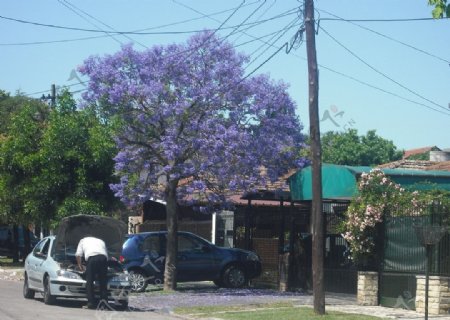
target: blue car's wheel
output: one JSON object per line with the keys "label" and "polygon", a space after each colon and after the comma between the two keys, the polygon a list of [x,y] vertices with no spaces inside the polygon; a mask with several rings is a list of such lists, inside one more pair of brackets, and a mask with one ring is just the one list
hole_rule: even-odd
{"label": "blue car's wheel", "polygon": [[134,292],[144,292],[147,286],[148,282],[147,283],[147,278],[143,271],[137,270],[132,270],[130,271],[129,272],[129,281],[131,285],[131,290]]}
{"label": "blue car's wheel", "polygon": [[244,270],[240,266],[236,265],[231,265],[226,268],[223,274],[223,279],[222,281],[225,286],[225,287],[232,288],[240,288],[247,284],[247,278]]}

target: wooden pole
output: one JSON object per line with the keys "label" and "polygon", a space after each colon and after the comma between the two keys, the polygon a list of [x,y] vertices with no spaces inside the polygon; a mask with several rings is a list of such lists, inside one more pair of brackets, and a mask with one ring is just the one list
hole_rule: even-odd
{"label": "wooden pole", "polygon": [[324,275],[323,270],[324,252],[324,231],[322,201],[322,183],[321,160],[320,128],[319,123],[318,100],[318,72],[316,51],[315,38],[314,4],[313,0],[305,0],[305,7],[304,11],[307,53],[309,88],[309,107],[310,129],[311,146],[312,168],[312,248],[313,290],[314,312],[321,315],[325,314]]}

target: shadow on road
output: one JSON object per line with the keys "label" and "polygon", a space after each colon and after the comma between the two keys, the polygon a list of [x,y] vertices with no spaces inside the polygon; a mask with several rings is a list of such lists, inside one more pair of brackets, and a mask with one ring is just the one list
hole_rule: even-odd
{"label": "shadow on road", "polygon": [[[113,302],[109,302],[107,305],[104,301],[100,301],[95,309],[99,311],[103,311],[126,312],[145,312],[154,311],[154,309],[149,309],[133,307],[128,307],[124,308],[118,305]],[[73,309],[80,309],[88,303],[86,299],[62,298],[57,298],[53,306],[56,307],[66,308]],[[43,298],[44,297],[38,296],[34,299],[43,303],[44,303]]]}

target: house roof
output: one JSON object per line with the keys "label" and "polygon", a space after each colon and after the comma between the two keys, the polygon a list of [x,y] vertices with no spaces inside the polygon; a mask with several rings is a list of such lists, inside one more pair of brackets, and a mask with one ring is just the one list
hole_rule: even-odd
{"label": "house roof", "polygon": [[414,155],[425,153],[431,151],[439,151],[440,149],[435,146],[430,146],[426,147],[418,148],[415,149],[405,150],[403,155],[403,159],[406,159],[411,156]]}
{"label": "house roof", "polygon": [[[357,180],[361,174],[370,172],[373,168],[369,167],[358,167],[322,164],[322,191],[323,199],[350,199],[357,194]],[[438,189],[450,191],[450,172],[446,171],[422,170],[394,169],[382,168],[381,170],[391,179],[406,189],[417,190],[425,190]],[[298,171],[288,179],[290,185],[291,197],[293,201],[308,200],[312,200],[312,171],[310,166]]]}
{"label": "house roof", "polygon": [[429,169],[438,163],[439,162],[434,161],[422,160],[413,160],[404,159],[396,161],[376,166],[379,168],[388,169],[400,169],[421,170],[431,170]]}
{"label": "house roof", "polygon": [[435,164],[429,167],[430,170],[437,170],[446,171],[450,171],[450,161],[444,161],[442,162],[438,162]]}
{"label": "house roof", "polygon": [[378,168],[387,169],[400,169],[421,170],[425,170],[450,171],[450,161],[443,161],[443,162],[423,160],[413,160],[403,159],[397,161],[377,166]]}

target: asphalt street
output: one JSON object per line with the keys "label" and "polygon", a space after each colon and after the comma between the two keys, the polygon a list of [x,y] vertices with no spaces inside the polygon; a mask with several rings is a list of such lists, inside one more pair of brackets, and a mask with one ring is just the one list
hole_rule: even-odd
{"label": "asphalt street", "polygon": [[87,301],[79,300],[58,299],[56,305],[44,305],[41,294],[37,293],[34,299],[29,300],[23,298],[22,291],[23,282],[0,280],[0,320],[34,320],[38,319],[49,320],[58,320],[62,319],[69,320],[82,320],[86,319],[103,320],[148,319],[152,320],[155,319],[167,320],[180,318],[168,314],[147,310],[132,309],[124,311],[118,311],[113,308],[102,307],[103,309],[90,310],[81,308]]}

